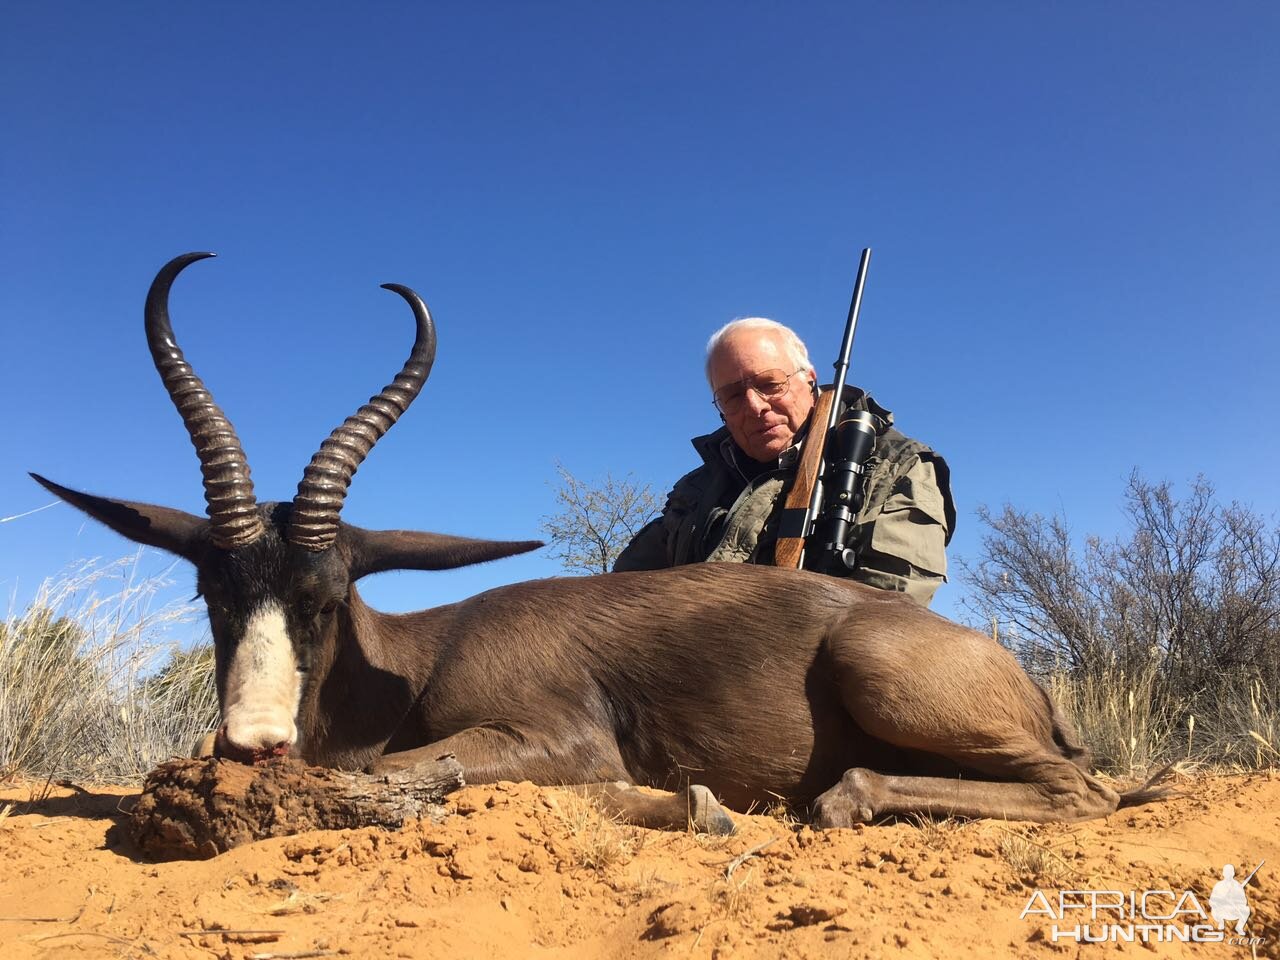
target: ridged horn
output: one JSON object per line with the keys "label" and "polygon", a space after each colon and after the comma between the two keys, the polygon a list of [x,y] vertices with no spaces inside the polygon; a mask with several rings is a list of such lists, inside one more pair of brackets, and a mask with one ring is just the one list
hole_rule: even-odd
{"label": "ridged horn", "polygon": [[258,512],[247,460],[235,431],[177,345],[169,319],[168,298],[173,281],[182,270],[192,263],[216,255],[208,252],[193,252],[174,258],[159,271],[148,292],[145,309],[145,326],[147,341],[157,370],[186,427],[201,464],[207,512],[211,522],[211,539],[217,547],[227,550],[248,546],[264,533],[264,524]]}
{"label": "ridged horn", "polygon": [[394,380],[331,433],[307,466],[293,502],[292,517],[287,535],[289,542],[313,552],[323,551],[332,545],[337,536],[339,516],[353,476],[371,449],[407,409],[422,388],[434,362],[436,347],[435,326],[428,307],[412,289],[398,284],[382,284],[383,288],[399,294],[412,308],[416,321],[417,333],[411,354]]}

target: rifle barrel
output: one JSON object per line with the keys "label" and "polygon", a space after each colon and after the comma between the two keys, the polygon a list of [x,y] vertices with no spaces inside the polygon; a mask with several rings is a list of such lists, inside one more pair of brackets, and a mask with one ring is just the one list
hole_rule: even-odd
{"label": "rifle barrel", "polygon": [[[847,319],[845,336],[841,346],[841,353],[835,365],[835,383],[838,387],[844,384],[847,374],[863,293],[871,252],[871,248],[863,248]],[[836,426],[833,418],[828,428]]]}
{"label": "rifle barrel", "polygon": [[[871,252],[871,248],[864,248],[862,251],[839,357],[836,363],[832,390],[834,396],[829,408],[820,443],[824,444],[831,436],[839,417],[840,407],[859,315]],[[822,505],[823,489],[820,481],[814,485],[805,521],[811,525],[817,517]],[[816,421],[811,423],[809,435],[811,439],[815,436],[814,430],[817,425]],[[825,473],[827,463],[824,457],[819,474]]]}

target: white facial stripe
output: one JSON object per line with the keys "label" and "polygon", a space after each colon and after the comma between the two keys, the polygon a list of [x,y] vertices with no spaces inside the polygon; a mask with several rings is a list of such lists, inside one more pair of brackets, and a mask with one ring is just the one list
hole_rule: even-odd
{"label": "white facial stripe", "polygon": [[301,693],[301,676],[282,608],[275,602],[264,605],[252,614],[228,670],[223,715],[228,741],[245,750],[271,749],[282,743],[292,745],[297,739],[296,719]]}

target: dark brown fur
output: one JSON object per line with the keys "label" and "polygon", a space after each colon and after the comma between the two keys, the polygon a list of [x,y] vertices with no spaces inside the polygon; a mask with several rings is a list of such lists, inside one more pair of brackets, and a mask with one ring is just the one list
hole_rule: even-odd
{"label": "dark brown fur", "polygon": [[[528,779],[550,785],[617,780],[673,790],[701,783],[737,810],[781,798],[808,807],[853,767],[899,777],[961,778],[943,799],[958,813],[1070,820],[1110,812],[1121,798],[1085,773],[1083,753],[1049,699],[999,644],[898,597],[848,581],[774,568],[711,564],[663,571],[537,581],[501,588],[447,607],[399,616],[380,614],[363,605],[354,590],[340,633],[380,637],[378,643],[345,644],[339,670],[317,681],[302,724],[305,755],[319,763],[390,770],[446,750],[457,754],[471,780]],[[923,804],[918,811],[873,811],[944,813],[940,805]]]}

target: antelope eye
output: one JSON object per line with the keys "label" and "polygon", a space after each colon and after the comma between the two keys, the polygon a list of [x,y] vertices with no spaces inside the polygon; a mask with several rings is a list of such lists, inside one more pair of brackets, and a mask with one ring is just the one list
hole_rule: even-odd
{"label": "antelope eye", "polygon": [[333,612],[339,602],[339,598],[329,598],[322,601],[315,597],[305,597],[299,600],[298,607],[303,616],[310,618],[320,615],[326,616]]}
{"label": "antelope eye", "polygon": [[197,591],[197,597],[202,598],[209,609],[222,609],[226,606],[225,599],[218,591],[207,588],[202,588]]}

